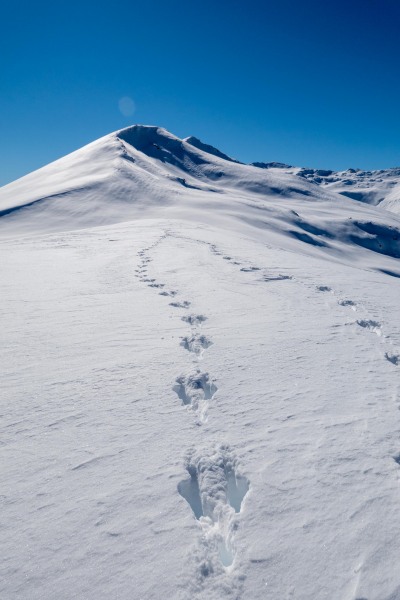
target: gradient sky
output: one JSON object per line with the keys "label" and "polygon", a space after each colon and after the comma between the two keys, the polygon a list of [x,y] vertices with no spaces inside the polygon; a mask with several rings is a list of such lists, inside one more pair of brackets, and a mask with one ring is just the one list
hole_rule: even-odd
{"label": "gradient sky", "polygon": [[181,137],[194,135],[238,159],[245,161],[282,161],[297,165],[339,169],[353,167],[373,169],[400,165],[400,0],[263,0],[189,0],[39,1],[2,0],[0,11],[0,186],[68,153],[109,132],[136,123],[160,125]]}

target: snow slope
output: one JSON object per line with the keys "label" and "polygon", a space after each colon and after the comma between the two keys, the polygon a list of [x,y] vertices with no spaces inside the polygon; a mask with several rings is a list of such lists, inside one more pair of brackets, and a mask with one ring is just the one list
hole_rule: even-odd
{"label": "snow slope", "polygon": [[2,376],[2,543],[1,598],[24,600],[109,600],[299,599],[390,600],[400,599],[400,576],[397,570],[400,533],[400,433],[399,400],[400,326],[398,302],[400,288],[399,247],[400,217],[381,208],[351,200],[276,166],[268,169],[237,163],[205,144],[181,140],[160,128],[137,126],[110,135],[0,190]]}
{"label": "snow slope", "polygon": [[359,169],[349,169],[345,171],[339,172],[308,169],[301,169],[296,174],[326,188],[358,201],[364,202],[375,205],[379,205],[383,208],[400,214],[400,168],[393,168],[384,170],[366,171]]}
{"label": "snow slope", "polygon": [[296,175],[327,190],[335,192],[355,200],[377,206],[396,213],[400,213],[400,168],[368,171],[350,168],[344,171],[337,171],[308,168],[300,168],[280,163],[253,163],[253,165],[264,169],[268,169],[271,174],[275,173]]}

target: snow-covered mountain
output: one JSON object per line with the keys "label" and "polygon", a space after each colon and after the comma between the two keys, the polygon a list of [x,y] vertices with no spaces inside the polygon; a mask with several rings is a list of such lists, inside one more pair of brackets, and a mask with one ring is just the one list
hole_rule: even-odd
{"label": "snow-covered mountain", "polygon": [[230,221],[230,227],[267,229],[285,247],[294,241],[331,250],[336,254],[343,251],[342,245],[346,244],[346,253],[352,253],[356,244],[393,257],[400,256],[400,241],[398,235],[398,220],[392,215],[357,204],[332,191],[330,186],[344,185],[343,179],[336,182],[321,181],[314,175],[311,182],[307,169],[293,170],[275,166],[267,169],[241,163],[231,159],[218,150],[192,137],[181,140],[160,127],[134,126],[109,135],[59,160],[0,189],[0,231],[3,235],[64,230],[115,223],[131,219],[172,216],[191,220],[195,218],[210,223]]}
{"label": "snow-covered mountain", "polygon": [[393,212],[400,213],[400,168],[368,171],[350,168],[344,171],[337,171],[318,169],[294,167],[283,163],[253,163],[254,166],[269,169],[270,173],[279,173],[294,174],[324,188],[358,201],[374,205],[379,205],[383,208]]}
{"label": "snow-covered mountain", "polygon": [[275,163],[245,165],[193,137],[182,140],[158,127],[134,126],[109,135],[21,179],[0,189],[0,230],[2,298],[2,472],[3,574],[1,598],[24,600],[133,600],[215,600],[340,599],[397,600],[400,596],[400,578],[397,568],[400,532],[400,423],[399,402],[400,330],[400,229],[398,171],[327,173]]}
{"label": "snow-covered mountain", "polygon": [[400,213],[400,168],[394,168],[383,170],[366,171],[359,169],[349,169],[339,172],[309,169],[298,169],[297,174],[332,191],[334,191],[352,199],[374,205],[378,205],[387,210]]}

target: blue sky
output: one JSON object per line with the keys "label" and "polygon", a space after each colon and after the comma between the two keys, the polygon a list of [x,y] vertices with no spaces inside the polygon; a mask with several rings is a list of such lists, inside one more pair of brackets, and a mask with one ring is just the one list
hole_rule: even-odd
{"label": "blue sky", "polygon": [[[0,186],[70,152],[103,135],[133,123],[161,125],[182,138],[192,134],[243,161],[276,160],[298,165],[337,169],[350,167],[381,168],[400,165],[400,2],[396,0],[272,0],[204,0],[197,2],[188,0],[42,1],[2,0],[0,11],[2,30],[0,41]],[[120,98],[130,98],[136,107],[131,115],[132,104]]]}

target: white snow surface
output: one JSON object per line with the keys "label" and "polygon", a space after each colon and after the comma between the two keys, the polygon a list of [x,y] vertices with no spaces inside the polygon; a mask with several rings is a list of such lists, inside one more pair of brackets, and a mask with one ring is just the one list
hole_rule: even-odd
{"label": "white snow surface", "polygon": [[[393,212],[400,213],[400,168],[394,168],[368,171],[350,168],[344,171],[337,171],[318,169],[311,169],[292,167],[288,165],[277,163],[255,163],[264,168],[268,168],[270,173],[277,172],[297,175],[308,181],[321,186],[330,191],[335,192],[358,201],[374,205],[379,205],[383,208]],[[276,168],[276,164],[281,165]]]}
{"label": "white snow surface", "polygon": [[400,415],[399,411],[400,321],[400,216],[381,207],[350,199],[287,168],[262,168],[238,163],[195,138],[180,139],[157,127],[135,126],[110,135],[0,190],[2,422],[1,427],[2,571],[0,597],[9,600],[226,600],[398,600],[400,596],[398,561],[400,542]]}

